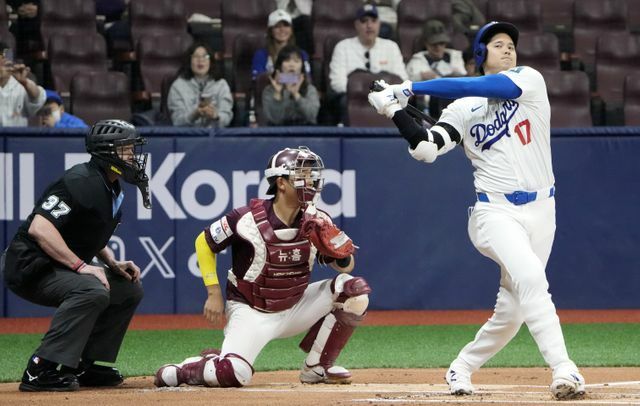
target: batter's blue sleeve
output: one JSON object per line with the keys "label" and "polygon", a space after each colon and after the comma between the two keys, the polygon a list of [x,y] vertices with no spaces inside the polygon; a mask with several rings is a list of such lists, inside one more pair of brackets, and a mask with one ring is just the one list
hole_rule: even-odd
{"label": "batter's blue sleeve", "polygon": [[418,82],[414,82],[412,86],[412,90],[414,94],[423,95],[428,95],[451,99],[455,99],[472,96],[480,97],[504,99],[516,99],[522,94],[522,90],[507,76],[500,74],[494,74],[485,76],[475,77],[441,78]]}

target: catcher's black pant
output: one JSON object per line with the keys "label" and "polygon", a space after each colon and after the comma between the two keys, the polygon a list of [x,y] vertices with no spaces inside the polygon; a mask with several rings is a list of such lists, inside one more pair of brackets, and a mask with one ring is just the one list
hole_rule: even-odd
{"label": "catcher's black pant", "polygon": [[133,283],[118,275],[113,274],[108,270],[104,270],[110,285],[110,290],[106,289],[94,275],[82,275],[69,270],[54,267],[52,272],[48,272],[27,286],[11,286],[12,291],[24,299],[40,305],[57,307],[50,326],[35,354],[41,358],[73,368],[77,367],[80,358],[87,360],[110,362],[115,362],[120,347],[130,321],[143,296],[141,283]]}

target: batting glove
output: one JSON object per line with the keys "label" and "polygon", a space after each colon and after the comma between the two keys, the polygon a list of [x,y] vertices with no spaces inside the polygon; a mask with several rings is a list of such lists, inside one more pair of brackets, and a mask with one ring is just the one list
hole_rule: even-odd
{"label": "batting glove", "polygon": [[395,96],[398,100],[402,108],[405,108],[408,104],[408,99],[414,95],[412,91],[412,81],[406,79],[402,84],[396,85],[390,85],[389,88],[392,88]]}
{"label": "batting glove", "polygon": [[402,109],[397,99],[394,95],[393,89],[391,87],[387,87],[387,88],[381,91],[377,92],[370,92],[368,96],[369,103],[374,107],[379,114],[384,115],[389,118],[393,118],[394,114],[398,111]]}

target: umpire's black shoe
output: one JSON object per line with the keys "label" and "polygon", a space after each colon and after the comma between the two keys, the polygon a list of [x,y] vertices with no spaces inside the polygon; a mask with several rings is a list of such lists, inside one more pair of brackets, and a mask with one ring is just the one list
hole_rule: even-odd
{"label": "umpire's black shoe", "polygon": [[123,381],[123,377],[117,368],[93,364],[84,369],[82,367],[75,369],[64,366],[60,367],[62,372],[74,374],[76,376],[80,386],[87,387],[96,387],[115,386],[120,385]]}
{"label": "umpire's black shoe", "polygon": [[19,390],[25,392],[53,391],[57,392],[66,391],[74,391],[79,389],[79,382],[75,375],[61,372],[55,369],[48,369],[40,371],[39,373],[33,374],[27,368],[23,374],[22,380],[19,386]]}

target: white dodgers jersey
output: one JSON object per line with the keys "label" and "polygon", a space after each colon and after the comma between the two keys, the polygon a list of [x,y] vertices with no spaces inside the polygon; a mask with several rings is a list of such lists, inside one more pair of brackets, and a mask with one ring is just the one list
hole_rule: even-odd
{"label": "white dodgers jersey", "polygon": [[554,184],[550,144],[550,106],[544,79],[538,71],[529,67],[518,67],[499,73],[509,77],[522,91],[520,97],[510,100],[502,100],[477,97],[467,97],[459,99],[449,105],[443,112],[439,121],[449,123],[460,133],[464,143],[465,152],[474,167],[474,184],[477,191],[482,192],[509,193],[516,191],[534,191],[550,187]]}

